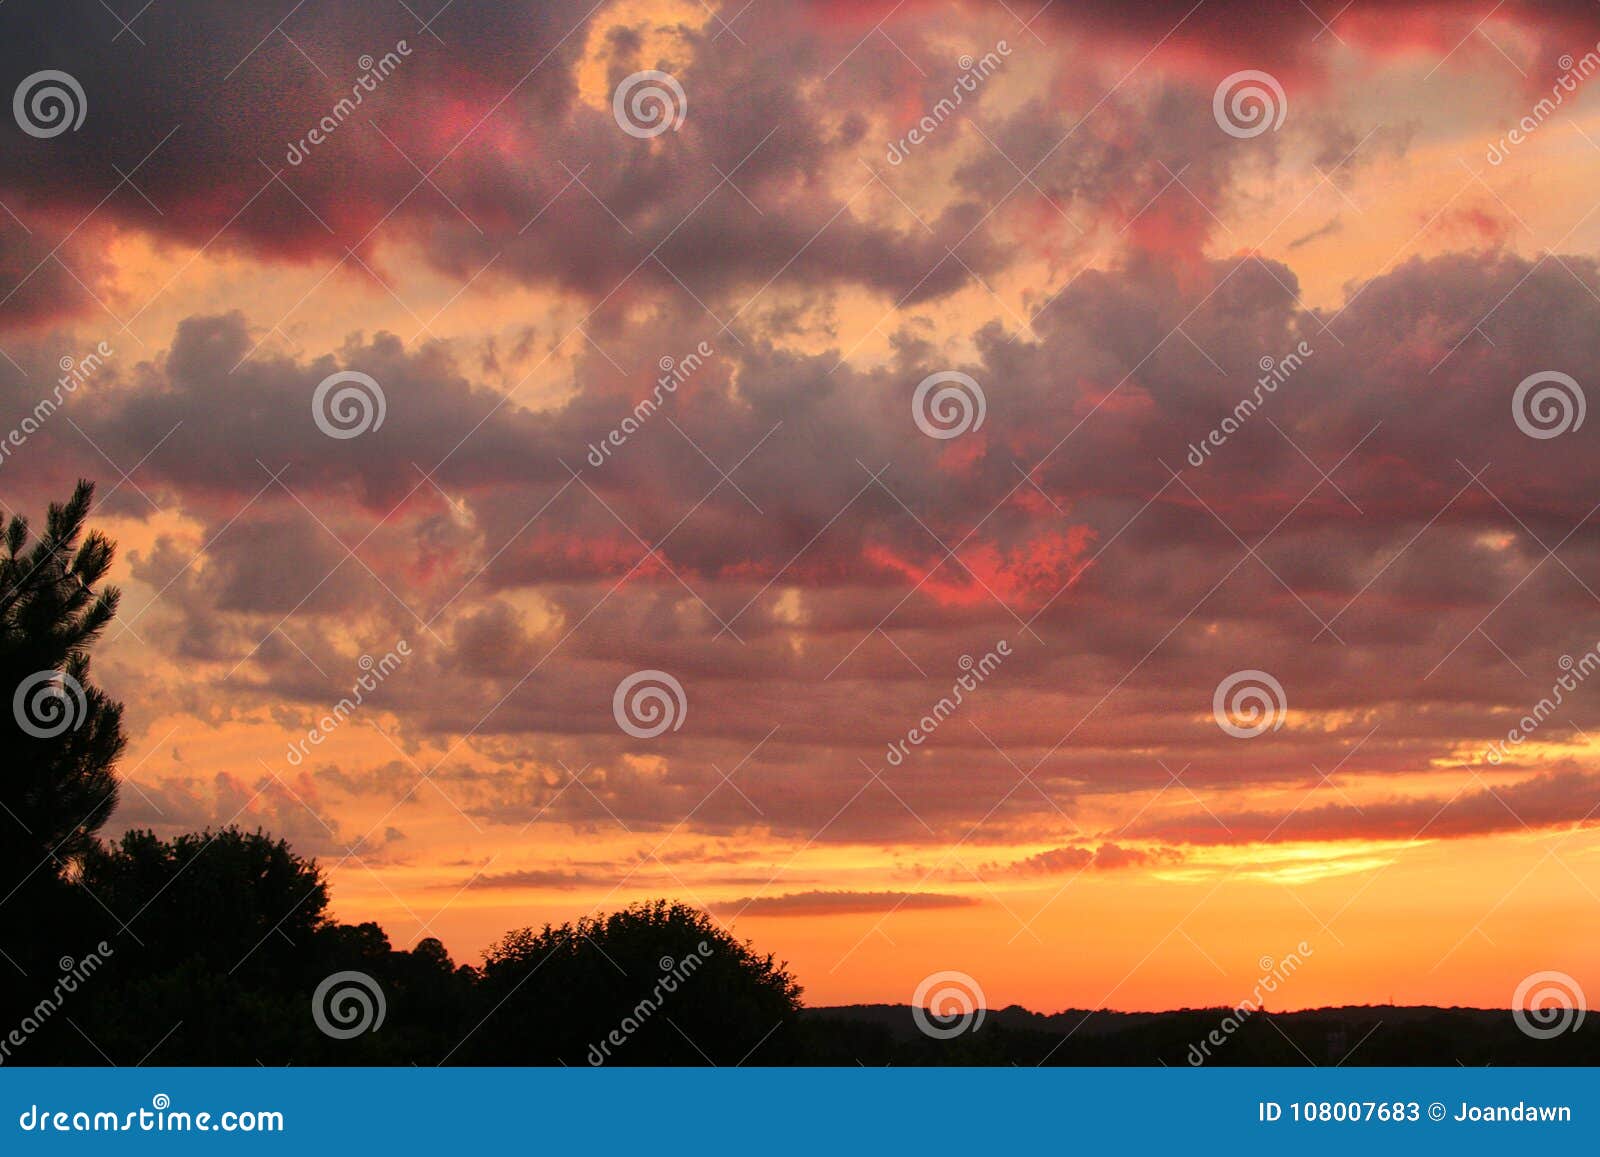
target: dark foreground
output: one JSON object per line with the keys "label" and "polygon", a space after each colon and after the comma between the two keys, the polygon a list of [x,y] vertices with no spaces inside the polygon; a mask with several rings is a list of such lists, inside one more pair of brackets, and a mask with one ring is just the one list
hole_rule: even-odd
{"label": "dark foreground", "polygon": [[1352,1006],[1287,1013],[1256,1012],[1241,1018],[1234,1009],[1218,1008],[1146,1013],[1070,1010],[1044,1016],[1017,1006],[985,1012],[982,1022],[950,1040],[929,1039],[905,1005],[863,1005],[809,1009],[804,1014],[817,1063],[921,1065],[1208,1066],[1583,1066],[1600,1064],[1600,1026],[1583,1027],[1567,1017],[1567,1030],[1541,1040],[1524,1033],[1510,1011],[1420,1006]]}

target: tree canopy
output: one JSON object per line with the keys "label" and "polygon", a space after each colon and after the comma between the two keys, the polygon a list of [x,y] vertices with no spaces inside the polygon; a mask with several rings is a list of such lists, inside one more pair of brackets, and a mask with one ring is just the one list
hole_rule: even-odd
{"label": "tree canopy", "polygon": [[0,801],[12,822],[0,850],[8,877],[20,864],[24,875],[41,866],[59,873],[76,863],[92,846],[94,836],[117,804],[117,782],[112,769],[126,742],[121,729],[122,708],[89,681],[89,646],[113,619],[120,597],[116,587],[98,588],[113,561],[114,545],[100,532],[83,533],[95,487],[83,480],[67,503],[50,505],[44,533],[31,543],[28,520],[19,514],[6,525],[0,549],[0,686],[10,691],[10,709],[0,714],[0,743],[9,754],[7,775],[0,777]]}
{"label": "tree canopy", "polygon": [[539,929],[526,928],[509,933],[487,951],[481,984],[495,1011],[469,1039],[469,1055],[479,1063],[698,1064],[770,1063],[793,1046],[788,1032],[800,1009],[801,989],[785,966],[723,930],[703,910],[659,899],[605,915]]}
{"label": "tree canopy", "polygon": [[[168,835],[134,829],[106,842],[98,836],[118,803],[115,762],[124,750],[123,708],[90,680],[90,651],[116,613],[120,593],[104,583],[115,553],[110,539],[86,528],[95,488],[85,480],[66,503],[51,505],[37,539],[22,515],[5,524],[0,549],[0,685],[13,699],[0,718],[5,757],[0,779],[0,951],[25,980],[0,986],[0,1014],[21,1028],[0,1059],[25,1063],[372,1064],[467,1062],[583,1064],[590,1044],[606,1046],[600,1063],[760,1063],[787,1049],[801,991],[783,966],[723,931],[703,912],[663,900],[557,927],[511,932],[489,951],[484,970],[456,965],[436,937],[397,951],[377,923],[345,924],[331,917],[328,884],[319,866],[279,838],[234,827]],[[367,1013],[371,1031],[345,1032],[353,1012]]]}
{"label": "tree canopy", "polygon": [[89,648],[112,620],[120,598],[116,588],[101,586],[115,550],[103,533],[84,533],[94,491],[93,484],[80,480],[69,502],[49,506],[43,534],[34,539],[27,518],[14,515],[0,533],[0,726],[0,750],[4,755],[0,786],[0,948],[25,972],[54,958],[43,941],[63,932],[84,897],[63,892],[63,882],[95,846],[95,835],[116,807],[118,792],[113,766],[125,747],[121,707],[91,682]]}

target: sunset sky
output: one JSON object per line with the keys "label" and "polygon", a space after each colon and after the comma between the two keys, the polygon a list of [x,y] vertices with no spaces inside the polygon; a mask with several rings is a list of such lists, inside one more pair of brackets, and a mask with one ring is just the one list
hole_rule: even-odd
{"label": "sunset sky", "polygon": [[[0,512],[38,518],[83,475],[99,482],[94,524],[117,540],[122,610],[95,654],[94,681],[127,705],[122,801],[107,830],[261,826],[320,860],[341,920],[377,920],[398,947],[435,935],[467,963],[503,932],[666,895],[698,904],[792,966],[810,1003],[905,1002],[931,972],[967,973],[992,1007],[1149,1009],[1236,1002],[1302,941],[1313,951],[1268,1007],[1387,1002],[1505,1006],[1530,972],[1558,969],[1600,993],[1600,413],[1600,245],[1600,8],[1591,3],[1238,2],[541,2],[252,5],[14,0],[0,8],[0,82],[18,97],[0,131]],[[82,125],[24,131],[23,87],[48,68],[82,88]],[[674,727],[640,738],[613,698],[635,672],[665,672]],[[1259,735],[1213,705],[1239,673],[1271,698]],[[384,408],[342,429],[317,387],[336,372]],[[391,651],[382,681],[304,757],[292,749]],[[57,380],[93,353],[100,362],[68,391]],[[960,706],[921,725],[966,674]],[[1565,676],[1560,705],[1521,728]]]}

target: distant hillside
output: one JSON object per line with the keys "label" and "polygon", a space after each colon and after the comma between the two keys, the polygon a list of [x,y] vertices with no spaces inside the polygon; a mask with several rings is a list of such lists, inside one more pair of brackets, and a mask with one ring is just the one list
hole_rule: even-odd
{"label": "distant hillside", "polygon": [[1046,1015],[1015,1006],[985,1012],[980,1026],[942,1041],[923,1033],[908,1005],[856,1005],[812,1008],[804,1013],[809,1045],[815,1063],[925,1065],[955,1064],[1146,1065],[1439,1065],[1560,1066],[1600,1064],[1600,1024],[1578,1027],[1548,1039],[1535,1039],[1522,1032],[1510,1011],[1420,1006],[1352,1006],[1285,1013],[1260,1012],[1242,1017],[1229,1008],[1184,1009],[1158,1013],[1068,1010]]}

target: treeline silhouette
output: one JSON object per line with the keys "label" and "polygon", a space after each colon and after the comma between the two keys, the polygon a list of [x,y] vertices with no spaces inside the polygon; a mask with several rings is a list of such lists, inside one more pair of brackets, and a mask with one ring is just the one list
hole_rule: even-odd
{"label": "treeline silhouette", "polygon": [[[659,900],[573,923],[512,931],[487,950],[482,966],[457,965],[436,938],[397,950],[376,923],[345,924],[330,917],[328,885],[317,865],[267,833],[228,828],[163,838],[135,829],[110,842],[99,834],[117,805],[116,762],[125,747],[121,707],[91,682],[89,651],[118,609],[118,591],[101,587],[114,547],[102,534],[84,532],[94,487],[81,481],[69,502],[52,506],[36,541],[20,515],[6,525],[0,549],[0,686],[13,698],[0,727],[0,1065],[219,1065],[1188,1064],[1188,1049],[1218,1026],[1226,1009],[1157,1014],[989,1012],[973,1030],[940,1040],[923,1033],[905,1005],[804,1010],[799,986],[784,964],[736,939],[695,907]],[[1250,1016],[1205,1061],[1210,1064],[1594,1064],[1599,1033],[1536,1041],[1518,1031],[1508,1012],[1380,1008]]]}
{"label": "treeline silhouette", "polygon": [[[1600,1064],[1600,1034],[1586,1028],[1537,1039],[1520,1030],[1510,1010],[1408,1006],[1354,1006],[1279,1013],[1259,1011],[1241,1018],[1232,1008],[1204,1008],[1142,1013],[1076,1009],[1045,1015],[1016,1006],[987,1012],[978,1028],[951,1039],[931,1039],[917,1027],[910,1007],[902,1005],[860,1005],[805,1010],[808,1063],[881,1065],[1220,1066],[1591,1066]],[[1212,1032],[1218,1032],[1224,1043],[1205,1047]]]}
{"label": "treeline silhouette", "polygon": [[317,865],[266,833],[229,828],[164,838],[137,829],[109,842],[98,835],[118,804],[115,762],[125,748],[121,708],[90,680],[90,649],[116,614],[120,592],[102,584],[115,550],[104,534],[86,531],[94,485],[83,480],[67,503],[50,505],[43,532],[34,539],[26,518],[13,516],[0,543],[0,685],[13,700],[0,716],[0,827],[0,1064],[626,1064],[783,1063],[799,1058],[800,988],[782,964],[730,936],[700,910],[661,900],[573,923],[512,931],[488,950],[482,967],[457,966],[437,938],[400,951],[376,923],[345,924],[330,917],[327,883]]}

